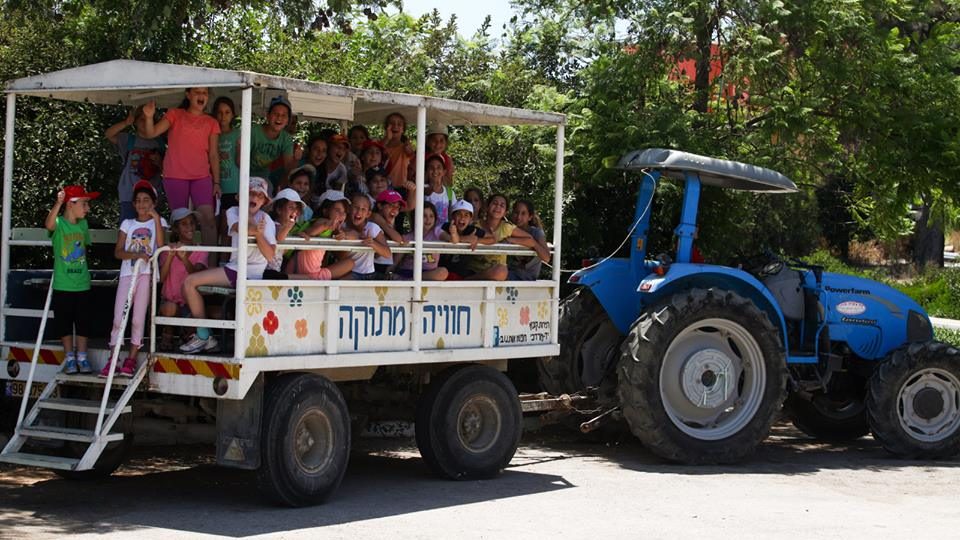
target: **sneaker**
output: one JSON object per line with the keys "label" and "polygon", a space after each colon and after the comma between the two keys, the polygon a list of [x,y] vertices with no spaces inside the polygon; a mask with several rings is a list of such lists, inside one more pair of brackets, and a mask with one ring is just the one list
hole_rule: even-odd
{"label": "sneaker", "polygon": [[[106,364],[103,368],[98,375],[99,378],[109,378],[109,367],[110,361],[109,363],[109,359]],[[119,366],[120,368],[119,361],[117,365],[116,364],[115,374],[119,372]]]}
{"label": "sneaker", "polygon": [[132,378],[137,367],[137,362],[136,358],[128,357],[123,362],[122,366],[117,371],[117,376],[129,378]]}
{"label": "sneaker", "polygon": [[67,374],[77,374],[80,372],[78,366],[77,360],[71,357],[67,357],[64,364],[63,372]]}
{"label": "sneaker", "polygon": [[87,359],[84,358],[77,361],[79,368],[79,372],[83,374],[90,374],[93,370],[91,365]]}
{"label": "sneaker", "polygon": [[200,338],[195,334],[194,334],[189,341],[180,347],[181,352],[190,354],[205,351],[210,351],[218,347],[218,341],[212,336],[211,336],[205,340]]}

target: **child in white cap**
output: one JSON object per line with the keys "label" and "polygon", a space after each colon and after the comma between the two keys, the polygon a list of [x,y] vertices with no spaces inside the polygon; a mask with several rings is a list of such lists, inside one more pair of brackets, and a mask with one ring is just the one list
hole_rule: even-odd
{"label": "child in white cap", "polygon": [[[265,179],[258,177],[249,178],[248,232],[238,231],[239,215],[239,206],[227,210],[227,222],[232,248],[237,249],[241,241],[246,241],[248,235],[254,237],[256,244],[248,249],[247,260],[247,279],[261,279],[269,261],[276,255],[276,223],[261,209],[271,201],[269,185]],[[201,285],[236,287],[238,262],[237,252],[233,252],[229,264],[221,268],[214,268],[191,274],[186,279],[183,286],[183,295],[190,309],[192,317],[201,319],[205,318],[205,308],[203,299],[198,290]],[[211,334],[209,328],[198,327],[195,335],[179,349],[185,353],[194,353],[213,350],[218,346],[218,342]]]}
{"label": "child in white cap", "polygon": [[[160,280],[162,285],[161,302],[159,308],[160,315],[166,317],[187,316],[189,312],[181,290],[188,275],[206,270],[208,255],[206,251],[173,251],[182,246],[193,246],[197,227],[197,217],[195,212],[187,208],[176,208],[171,213],[171,240],[168,244],[172,250],[159,254]],[[173,327],[165,326],[162,333],[161,350],[172,349]]]}

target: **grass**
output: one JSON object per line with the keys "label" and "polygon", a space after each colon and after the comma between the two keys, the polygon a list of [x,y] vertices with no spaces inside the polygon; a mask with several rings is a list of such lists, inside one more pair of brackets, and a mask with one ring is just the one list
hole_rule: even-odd
{"label": "grass", "polygon": [[934,337],[936,340],[951,344],[957,347],[960,347],[960,331],[940,328],[934,328]]}

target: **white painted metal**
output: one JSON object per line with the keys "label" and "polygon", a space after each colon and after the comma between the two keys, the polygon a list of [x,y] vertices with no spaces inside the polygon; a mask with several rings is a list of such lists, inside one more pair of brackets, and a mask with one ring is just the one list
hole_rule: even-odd
{"label": "white painted metal", "polygon": [[947,329],[960,331],[960,320],[945,319],[945,318],[930,317],[931,324],[936,327]]}
{"label": "white painted metal", "polygon": [[44,315],[41,319],[38,333],[32,356],[29,372],[25,386],[18,415],[17,425],[18,429],[22,424],[26,414],[27,406],[40,352],[47,319],[45,315],[49,310],[52,297],[53,287],[52,279],[45,300]]}
{"label": "white painted metal", "polygon": [[16,93],[8,93],[6,101],[4,155],[3,191],[2,212],[2,236],[0,236],[0,341],[6,338],[6,315],[3,311],[3,307],[7,305],[7,282],[10,266],[10,243],[12,200],[12,193],[14,158],[14,137],[16,102]]}
{"label": "white painted metal", "polygon": [[[250,152],[245,150],[240,153],[239,176],[240,181],[238,202],[239,212],[238,233],[241,239],[247,238],[249,215],[249,189],[250,167]],[[246,313],[242,306],[246,297],[247,257],[249,247],[247,241],[239,241],[238,245],[237,258],[237,278],[235,320],[237,328],[245,328]],[[253,89],[248,86],[242,90],[241,115],[241,131],[240,144],[242,149],[250,149],[252,122],[253,96]],[[243,331],[236,331],[234,338],[234,355],[237,360],[242,359],[245,351],[244,342],[245,335]]]}
{"label": "white painted metal", "polygon": [[553,237],[552,280],[554,284],[551,324],[551,342],[555,344],[559,343],[559,313],[561,266],[561,245],[563,202],[564,157],[565,145],[565,128],[562,124],[557,126],[556,143],[556,152],[554,198],[554,226]]}
{"label": "white painted metal", "polygon": [[55,318],[55,313],[52,311],[47,311],[40,309],[16,308],[8,308],[3,311],[7,317],[43,318],[44,317]]}
{"label": "white painted metal", "polygon": [[[424,182],[426,142],[426,110],[423,106],[417,109],[417,137],[416,160],[416,205],[414,215],[414,232],[415,243],[413,267],[413,279],[415,287],[412,297],[413,301],[412,311],[414,321],[419,321],[422,305],[419,293],[423,285],[422,272],[423,240],[423,222]],[[421,333],[419,324],[413,324],[411,340],[411,350],[416,351],[420,350],[420,343]]]}

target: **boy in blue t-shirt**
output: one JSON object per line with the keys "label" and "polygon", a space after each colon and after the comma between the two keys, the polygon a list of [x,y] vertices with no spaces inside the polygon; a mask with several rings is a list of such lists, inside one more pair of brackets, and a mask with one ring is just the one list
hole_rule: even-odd
{"label": "boy in blue t-shirt", "polygon": [[[85,218],[90,208],[89,201],[98,197],[100,192],[86,192],[82,186],[70,185],[58,193],[56,202],[45,220],[45,225],[52,242],[54,256],[52,308],[55,314],[54,322],[57,335],[61,336],[65,352],[64,373],[92,373],[92,368],[87,358],[87,339],[89,335],[89,317],[86,311],[89,307],[90,275],[86,259],[86,247],[91,244],[88,226]],[[63,216],[59,216],[60,208],[66,204]],[[74,328],[76,333],[76,344],[73,338]]]}

